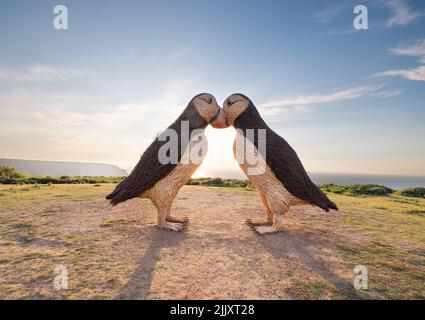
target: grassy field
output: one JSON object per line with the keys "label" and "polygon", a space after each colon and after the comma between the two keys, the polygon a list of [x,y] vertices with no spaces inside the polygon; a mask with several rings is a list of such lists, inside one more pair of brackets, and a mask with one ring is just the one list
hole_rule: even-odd
{"label": "grassy field", "polygon": [[[329,194],[342,211],[327,213],[310,206],[294,207],[287,215],[285,232],[259,237],[244,223],[247,218],[262,220],[262,206],[256,192],[240,188],[225,188],[185,186],[174,203],[174,217],[190,217],[189,229],[180,234],[156,228],[156,211],[148,200],[135,199],[111,208],[103,197],[114,188],[113,184],[79,185],[0,185],[0,299],[253,299],[425,299],[425,200],[394,195],[378,197]],[[353,289],[354,268],[357,264],[368,267],[368,290]],[[55,265],[67,266],[69,278],[67,290],[54,290]]]}

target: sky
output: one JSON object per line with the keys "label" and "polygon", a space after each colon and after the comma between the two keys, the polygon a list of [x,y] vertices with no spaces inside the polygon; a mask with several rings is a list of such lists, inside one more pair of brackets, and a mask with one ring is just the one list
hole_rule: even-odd
{"label": "sky", "polygon": [[[128,170],[134,166],[143,152],[156,136],[175,120],[193,96],[201,92],[212,93],[221,104],[228,95],[239,91],[251,98],[270,127],[287,140],[296,151],[308,172],[366,173],[409,175],[425,175],[425,2],[408,0],[328,1],[171,0],[167,1],[34,1],[12,0],[0,2],[0,158],[97,162],[115,164]],[[233,157],[231,149],[235,133],[233,128],[219,130],[208,128],[209,152],[197,175],[208,176],[240,171]],[[354,30],[354,7],[361,4],[368,8],[368,30]],[[54,7],[60,3],[68,8],[68,30],[54,29]]]}

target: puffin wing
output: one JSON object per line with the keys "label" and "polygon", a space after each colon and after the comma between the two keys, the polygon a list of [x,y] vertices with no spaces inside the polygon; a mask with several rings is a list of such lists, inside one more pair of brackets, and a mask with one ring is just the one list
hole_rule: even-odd
{"label": "puffin wing", "polygon": [[[158,152],[162,145],[167,142],[155,139],[143,154],[138,163],[129,176],[119,183],[113,192],[106,196],[106,199],[110,200],[111,204],[115,205],[121,202],[137,197],[154,186],[159,180],[165,177],[175,168],[177,164],[167,163],[169,164],[161,164],[158,158]],[[179,152],[179,161],[180,157],[181,152]]]}
{"label": "puffin wing", "polygon": [[281,137],[268,128],[267,131],[266,161],[268,165],[278,179],[291,194],[301,199],[317,206],[326,211],[330,209],[338,210],[337,206],[311,181],[300,160],[293,148]]}

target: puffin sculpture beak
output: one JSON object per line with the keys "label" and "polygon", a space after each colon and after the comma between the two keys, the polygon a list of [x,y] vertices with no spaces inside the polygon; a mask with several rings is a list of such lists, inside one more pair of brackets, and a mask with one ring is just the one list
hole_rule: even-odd
{"label": "puffin sculpture beak", "polygon": [[219,110],[216,116],[212,119],[211,123],[210,123],[213,128],[226,128],[228,127],[226,119],[226,117],[222,108],[219,108]]}

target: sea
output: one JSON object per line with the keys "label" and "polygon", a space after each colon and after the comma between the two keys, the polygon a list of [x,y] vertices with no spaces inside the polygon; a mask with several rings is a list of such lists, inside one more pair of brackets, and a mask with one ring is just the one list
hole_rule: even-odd
{"label": "sea", "polygon": [[[425,187],[425,176],[392,175],[374,174],[359,174],[337,173],[327,173],[309,172],[308,174],[314,183],[319,184],[333,183],[341,185],[362,184],[377,184],[386,186],[395,189],[400,189],[419,186]],[[203,175],[206,177],[217,177],[239,179],[247,179],[241,171],[231,170],[212,170]]]}
{"label": "sea", "polygon": [[376,184],[383,185],[389,187],[393,189],[401,189],[410,187],[414,187],[418,186],[425,187],[425,176],[415,176],[393,175],[364,174],[354,174],[332,173],[315,173],[313,172],[308,174],[313,181],[317,184],[333,183],[341,185],[362,184]]}

